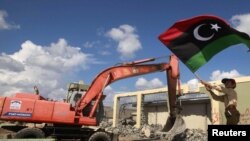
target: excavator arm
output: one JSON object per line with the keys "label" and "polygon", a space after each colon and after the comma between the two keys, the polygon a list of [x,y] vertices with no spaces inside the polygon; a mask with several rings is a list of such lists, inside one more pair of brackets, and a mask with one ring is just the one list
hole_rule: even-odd
{"label": "excavator arm", "polygon": [[171,99],[170,100],[170,105],[172,105],[170,109],[170,112],[172,116],[174,113],[173,107],[175,106],[177,80],[179,76],[178,60],[176,56],[172,55],[171,54],[169,63],[150,64],[146,64],[144,63],[156,60],[154,58],[137,61],[128,63],[125,63],[117,66],[111,67],[101,72],[93,81],[88,90],[85,94],[78,102],[76,109],[76,115],[80,115],[83,109],[89,105],[95,98],[95,103],[93,106],[89,115],[89,117],[93,117],[97,106],[101,99],[104,88],[108,85],[118,80],[130,77],[142,75],[155,72],[162,71],[166,71],[168,83],[169,95]]}

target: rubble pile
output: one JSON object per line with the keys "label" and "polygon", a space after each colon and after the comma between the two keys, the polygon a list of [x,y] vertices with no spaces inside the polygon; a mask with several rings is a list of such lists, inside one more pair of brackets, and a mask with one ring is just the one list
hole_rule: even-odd
{"label": "rubble pile", "polygon": [[[124,125],[120,124],[116,127],[112,127],[112,123],[110,122],[102,122],[100,125],[105,131],[119,135],[119,137],[134,140],[139,140],[148,139],[156,141],[166,141],[166,138],[163,139],[158,133],[162,131],[161,130],[164,128],[160,125],[148,125],[144,124],[141,129],[140,127],[139,129],[135,128],[135,126],[131,125]],[[186,129],[185,131],[173,137],[172,141],[207,141],[207,133],[204,131],[200,129]]]}
{"label": "rubble pile", "polygon": [[207,133],[207,132],[200,129],[186,129],[183,133],[179,134],[174,137],[173,141],[206,141],[208,140]]}
{"label": "rubble pile", "polygon": [[157,131],[161,129],[163,128],[159,125],[155,125],[149,126],[145,124],[145,125],[138,129],[134,126],[129,124],[125,125],[124,124],[120,124],[116,127],[112,127],[112,123],[108,122],[101,122],[100,125],[101,128],[105,129],[105,131],[112,133],[117,134],[120,136],[118,137],[123,137],[137,139],[156,138],[156,136],[153,131]]}

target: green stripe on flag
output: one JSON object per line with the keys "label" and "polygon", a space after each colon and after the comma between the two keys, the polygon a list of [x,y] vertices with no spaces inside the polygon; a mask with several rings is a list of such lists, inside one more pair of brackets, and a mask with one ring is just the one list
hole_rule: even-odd
{"label": "green stripe on flag", "polygon": [[204,47],[201,51],[193,56],[185,63],[189,68],[192,72],[194,72],[198,69],[203,65],[209,61],[213,56],[226,48],[231,47],[229,46],[241,43],[245,43],[248,47],[250,50],[250,40],[245,39],[240,36],[237,34],[231,34],[227,36],[225,36],[223,37],[218,39]]}

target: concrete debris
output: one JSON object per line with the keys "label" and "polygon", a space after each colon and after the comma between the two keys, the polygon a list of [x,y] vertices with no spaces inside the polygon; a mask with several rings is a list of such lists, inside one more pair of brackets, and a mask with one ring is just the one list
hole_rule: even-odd
{"label": "concrete debris", "polygon": [[183,133],[179,134],[174,137],[173,141],[207,141],[208,139],[207,132],[200,129],[186,129]]}
{"label": "concrete debris", "polygon": [[171,140],[174,141],[207,141],[207,133],[204,131],[200,129],[187,129],[183,132],[179,134],[178,134],[171,139],[162,138],[162,135],[158,134],[158,133],[162,131],[163,127],[160,125],[149,125],[145,124],[140,128],[138,129],[133,126],[128,124],[126,125],[120,124],[116,127],[112,127],[112,123],[110,122],[101,122],[100,125],[101,128],[105,129],[105,131],[119,135],[120,141],[127,140],[135,141],[142,140],[161,141]]}
{"label": "concrete debris", "polygon": [[150,126],[145,124],[145,125],[138,129],[134,126],[128,124],[126,125],[118,124],[118,126],[116,127],[112,127],[112,123],[110,122],[101,122],[100,125],[101,128],[105,129],[105,131],[112,133],[117,134],[120,136],[118,137],[133,139],[133,140],[138,139],[145,139],[150,138],[152,139],[156,137],[153,131],[156,131],[163,127],[155,126]]}

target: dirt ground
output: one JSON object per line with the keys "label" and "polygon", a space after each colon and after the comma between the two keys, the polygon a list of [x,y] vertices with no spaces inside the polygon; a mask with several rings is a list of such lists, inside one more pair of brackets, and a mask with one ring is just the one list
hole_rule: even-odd
{"label": "dirt ground", "polygon": [[0,128],[0,139],[6,138],[8,134],[11,134],[13,132]]}

